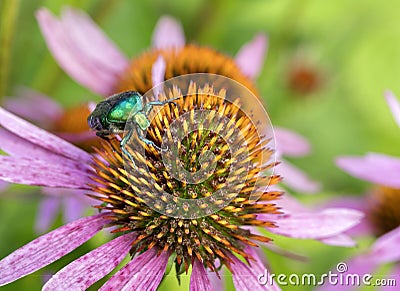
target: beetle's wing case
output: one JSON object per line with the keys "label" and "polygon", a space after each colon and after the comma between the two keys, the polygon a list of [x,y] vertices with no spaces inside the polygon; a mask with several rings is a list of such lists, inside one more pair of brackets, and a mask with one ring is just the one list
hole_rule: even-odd
{"label": "beetle's wing case", "polygon": [[107,120],[111,123],[126,123],[130,116],[132,116],[139,112],[143,109],[142,99],[140,94],[136,92],[132,91],[127,91],[129,92],[125,92],[111,96],[107,101],[108,101],[112,104],[112,108],[110,110],[107,115]]}

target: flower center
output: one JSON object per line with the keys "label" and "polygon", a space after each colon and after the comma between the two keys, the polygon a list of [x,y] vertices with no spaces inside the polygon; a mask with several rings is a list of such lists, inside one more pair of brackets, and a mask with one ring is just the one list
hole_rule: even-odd
{"label": "flower center", "polygon": [[304,94],[309,94],[313,93],[320,88],[323,82],[321,72],[316,68],[304,63],[297,62],[292,64],[289,70],[287,78],[288,86],[296,93],[306,95]]}
{"label": "flower center", "polygon": [[[86,117],[91,113],[87,104],[83,104],[78,106],[72,107],[64,110],[63,114],[57,119],[50,130],[55,133],[68,140],[72,143],[79,147],[84,149],[89,152],[93,151],[92,147],[100,144],[98,138],[94,135],[90,133],[90,129],[88,125]],[[79,134],[83,134],[80,138]]]}
{"label": "flower center", "polygon": [[[248,227],[274,227],[273,221],[264,221],[257,218],[258,214],[279,214],[277,207],[271,201],[278,199],[281,193],[276,191],[268,191],[267,186],[278,183],[280,177],[267,174],[266,170],[274,166],[274,162],[265,162],[261,154],[271,158],[272,152],[267,145],[269,141],[258,135],[255,126],[247,115],[241,111],[239,102],[232,103],[220,97],[224,92],[214,92],[212,87],[197,88],[192,84],[185,96],[176,90],[170,90],[167,95],[159,95],[161,100],[174,100],[175,104],[169,103],[161,108],[150,120],[150,125],[145,136],[147,140],[162,148],[163,137],[172,142],[166,151],[159,151],[152,144],[143,142],[137,135],[125,146],[132,158],[122,154],[120,143],[117,136],[95,151],[102,157],[94,157],[94,168],[97,174],[92,178],[97,184],[92,186],[97,195],[91,196],[103,202],[97,209],[109,212],[109,218],[113,220],[114,232],[135,232],[138,236],[131,249],[131,255],[156,247],[159,252],[166,252],[175,257],[176,270],[187,271],[195,257],[215,272],[224,264],[230,269],[231,255],[239,255],[246,259],[253,259],[243,251],[246,246],[257,246],[257,242],[269,242],[269,238],[255,234]],[[215,112],[213,116],[221,115],[232,121],[212,130],[204,126],[209,123],[209,119],[192,121],[197,125],[196,130],[188,130],[187,122],[183,121],[181,141],[172,138],[176,130],[173,122],[187,115],[190,121],[195,111],[207,111]],[[188,183],[167,166],[162,155],[173,151],[172,145],[176,146],[176,159],[172,164],[172,168],[179,165],[184,173],[195,173],[209,165],[213,165],[212,171],[201,174],[195,182]],[[184,203],[178,204],[179,199],[187,199],[195,204],[203,215],[198,215]],[[258,194],[256,203],[250,199],[254,193]],[[221,189],[225,190],[217,198],[214,194]],[[228,150],[238,144],[240,145],[234,152]],[[177,208],[181,211],[181,215],[175,215]],[[240,143],[239,135],[243,138],[244,144]],[[243,156],[243,152],[248,152],[247,156]]]}
{"label": "flower center", "polygon": [[400,226],[400,214],[399,210],[400,200],[400,189],[396,189],[382,186],[378,186],[377,188],[373,190],[372,200],[370,204],[371,206],[367,213],[367,217],[373,226],[374,231],[377,236],[380,236]]}
{"label": "flower center", "polygon": [[193,45],[188,45],[178,50],[152,50],[144,53],[140,56],[132,60],[131,64],[127,70],[120,78],[117,82],[115,90],[117,92],[132,90],[138,91],[139,93],[144,94],[153,87],[151,75],[152,66],[160,54],[164,59],[166,64],[165,80],[186,74],[197,73],[206,73],[222,75],[232,79],[238,82],[246,87],[258,97],[258,94],[253,82],[243,74],[232,58],[222,54],[210,48]]}

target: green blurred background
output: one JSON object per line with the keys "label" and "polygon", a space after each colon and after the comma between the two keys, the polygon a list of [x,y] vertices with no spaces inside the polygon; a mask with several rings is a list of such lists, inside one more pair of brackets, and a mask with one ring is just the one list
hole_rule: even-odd
{"label": "green blurred background", "polygon": [[[58,1],[20,0],[15,25],[11,32],[7,26],[8,4],[15,1],[2,0],[1,5],[1,68],[2,94],[9,96],[15,95],[19,86],[30,87],[53,97],[66,107],[76,105],[85,100],[100,100],[100,98],[76,83],[60,69],[48,51],[34,16],[36,10],[43,6],[58,14],[62,6],[67,5],[80,8],[90,14],[127,56],[135,56],[149,48],[153,29],[160,16],[170,14],[181,21],[188,41],[212,47],[233,56],[244,43],[250,40],[258,31],[269,35],[269,50],[263,70],[257,82],[273,124],[293,129],[307,137],[313,145],[313,151],[310,156],[289,160],[323,183],[323,192],[314,196],[295,195],[306,203],[313,204],[338,194],[358,195],[366,191],[370,185],[352,178],[335,167],[333,161],[335,156],[347,154],[363,154],[370,151],[399,155],[400,135],[383,97],[384,90],[390,88],[400,97],[400,40],[399,1],[349,0],[326,1],[314,0],[270,0],[230,1],[226,0],[206,1],[118,0],[114,1],[104,0]],[[32,230],[39,199],[36,188],[13,187],[0,195],[0,258],[5,256],[36,237]],[[293,261],[268,252],[266,254],[275,273],[310,273],[321,274],[345,258],[367,247],[371,240],[360,240],[360,247],[353,249],[330,247],[311,241],[289,240],[276,237],[276,242],[287,250],[311,257],[307,262]],[[54,272],[108,238],[99,235],[63,259],[36,273],[6,286],[1,290],[40,290],[42,274]],[[294,73],[296,66],[306,68],[318,80],[315,87],[305,92],[295,88],[289,76]],[[175,278],[171,274],[160,287],[160,290],[187,290],[189,279],[183,275],[181,287],[177,286]],[[311,287],[289,287],[296,290],[310,290]],[[54,228],[62,224],[60,220],[54,224]],[[228,285],[233,289],[228,275]],[[12,38],[7,42],[8,34]]]}

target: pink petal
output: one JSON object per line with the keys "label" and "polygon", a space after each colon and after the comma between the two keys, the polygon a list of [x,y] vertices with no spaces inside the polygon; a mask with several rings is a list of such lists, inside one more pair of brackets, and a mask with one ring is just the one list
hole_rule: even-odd
{"label": "pink petal", "polygon": [[87,190],[67,189],[60,188],[56,188],[42,187],[41,191],[49,197],[54,197],[63,202],[63,213],[64,223],[68,223],[78,219],[83,216],[84,212],[88,209],[92,209],[91,206],[93,202],[92,198],[90,198],[86,195],[88,192]]}
{"label": "pink petal", "polygon": [[159,56],[155,62],[152,67],[152,79],[153,93],[157,100],[158,99],[159,92],[163,90],[163,85],[160,83],[164,82],[165,78],[166,63],[162,56]]}
{"label": "pink petal", "polygon": [[355,241],[350,237],[344,234],[340,234],[338,235],[321,239],[319,240],[323,243],[328,245],[346,247],[354,247],[357,245]]}
{"label": "pink petal", "polygon": [[56,132],[55,134],[61,138],[71,143],[79,143],[87,141],[95,138],[96,137],[96,133],[93,131],[92,130],[88,130],[88,131],[76,133]]}
{"label": "pink petal", "polygon": [[370,182],[394,188],[400,188],[400,159],[387,155],[374,153],[370,153],[363,157],[348,156],[346,157],[340,157],[336,159],[336,165],[351,175],[360,179],[366,180]]}
{"label": "pink petal", "polygon": [[81,149],[50,133],[33,125],[22,119],[16,116],[0,107],[0,125],[11,132],[32,143],[40,146],[47,149],[52,152],[74,160],[80,161],[83,163],[88,163],[92,160],[91,155]]}
{"label": "pink petal", "polygon": [[294,190],[304,193],[312,194],[320,191],[321,187],[320,183],[317,182],[309,178],[305,173],[294,166],[287,161],[283,159],[280,164],[275,167],[276,172],[283,177],[283,183]]}
{"label": "pink petal", "polygon": [[152,47],[159,49],[165,49],[174,48],[179,49],[185,45],[185,38],[183,30],[181,24],[172,17],[168,16],[164,16],[159,19],[156,25],[152,38]]}
{"label": "pink petal", "polygon": [[4,107],[8,110],[16,114],[25,119],[28,119],[33,122],[41,126],[45,127],[55,123],[54,122],[61,116],[63,110],[60,105],[50,98],[33,90],[24,88],[17,93],[17,96],[19,97],[9,98],[4,101]]}
{"label": "pink petal", "polygon": [[0,139],[1,141],[0,148],[11,156],[27,158],[31,160],[35,159],[38,160],[46,161],[50,163],[58,163],[75,164],[76,167],[82,169],[87,168],[85,166],[77,163],[69,159],[62,157],[57,154],[53,153],[46,149],[42,147],[20,137],[7,130],[0,128]]}
{"label": "pink petal", "polygon": [[208,271],[207,276],[210,281],[211,286],[210,290],[224,290],[225,284],[224,280],[224,276],[221,276],[221,274],[223,272],[220,272],[221,279],[220,277],[219,279],[215,272],[211,271]]}
{"label": "pink petal", "polygon": [[251,248],[247,247],[245,252],[251,255],[255,258],[255,261],[251,261],[251,266],[247,265],[234,256],[230,256],[234,263],[231,265],[233,272],[233,280],[236,290],[247,290],[251,291],[262,290],[280,290],[279,286],[272,279],[267,269],[266,269],[257,253]]}
{"label": "pink petal", "polygon": [[281,211],[285,213],[286,214],[304,212],[309,212],[309,210],[294,197],[287,193],[286,193],[278,200],[274,201],[274,203],[278,205],[277,206],[281,207]]}
{"label": "pink petal", "polygon": [[303,239],[320,239],[335,236],[349,229],[359,223],[363,216],[361,212],[349,209],[333,208],[327,209],[317,213],[302,213],[289,215],[285,215],[281,218],[276,218],[277,228],[268,228],[271,232],[285,236]]}
{"label": "pink petal", "polygon": [[400,103],[397,99],[395,95],[390,91],[386,91],[385,93],[385,97],[388,104],[392,112],[394,118],[397,124],[400,126]]}
{"label": "pink petal", "polygon": [[0,286],[7,284],[16,280],[46,266],[67,254],[81,245],[92,237],[106,225],[110,221],[103,217],[104,213],[89,217],[86,217],[61,227],[36,239],[17,250],[0,261]]}
{"label": "pink petal", "polygon": [[193,291],[206,291],[213,290],[212,286],[209,279],[207,275],[207,273],[203,265],[199,260],[195,259],[193,264],[193,268],[192,273],[190,279],[190,290]]}
{"label": "pink petal", "polygon": [[[368,199],[365,198],[365,196],[355,197],[343,196],[345,197],[341,197],[329,200],[320,207],[321,209],[328,208],[349,208],[357,210],[364,213],[368,212],[369,203]],[[372,226],[366,217],[364,217],[359,224],[347,231],[347,234],[354,236],[358,236],[367,235],[372,233]]]}
{"label": "pink petal", "polygon": [[274,126],[274,130],[276,143],[276,149],[281,155],[297,157],[307,155],[310,151],[310,145],[306,138],[298,134],[293,131],[283,128]]}
{"label": "pink petal", "polygon": [[41,29],[48,46],[53,55],[63,69],[78,82],[92,90],[103,95],[107,95],[111,94],[116,81],[117,76],[121,74],[128,65],[128,61],[126,59],[95,23],[85,14],[77,10],[69,9],[65,9],[62,14],[61,20],[57,20],[49,11],[43,8],[37,12],[37,18]]}
{"label": "pink petal", "polygon": [[67,188],[90,189],[90,187],[86,184],[92,182],[88,174],[78,168],[74,168],[69,165],[62,162],[58,163],[49,163],[48,161],[32,160],[25,158],[16,158],[5,156],[0,156],[0,180],[20,184]]}
{"label": "pink petal", "polygon": [[371,250],[370,255],[374,258],[376,262],[381,264],[385,263],[398,261],[400,258],[400,247],[399,249],[400,241],[400,227],[399,227],[382,236],[376,240]]}
{"label": "pink petal", "polygon": [[54,275],[43,288],[43,290],[85,290],[90,286],[111,272],[124,258],[128,254],[135,236],[131,234],[127,234],[119,237],[99,247],[76,260],[65,267]]}
{"label": "pink petal", "polygon": [[254,79],[259,75],[264,64],[264,59],[266,54],[267,44],[267,38],[265,34],[260,33],[255,36],[251,41],[243,46],[236,55],[235,60],[237,64],[244,74]]}
{"label": "pink petal", "polygon": [[38,233],[43,233],[49,230],[57,215],[61,201],[60,198],[53,197],[49,196],[45,196],[40,202],[40,203],[36,220],[35,227],[35,231]]}
{"label": "pink petal", "polygon": [[158,257],[156,250],[153,248],[143,253],[135,258],[120,270],[105,283],[100,289],[109,291],[116,290],[142,290],[155,291],[160,283],[163,277],[165,271],[169,256],[166,252],[162,252]]}
{"label": "pink petal", "polygon": [[63,202],[64,202],[63,221],[64,223],[68,223],[77,219],[80,217],[82,217],[85,212],[85,211],[90,205],[86,204],[84,199],[82,199],[86,192],[77,190],[73,190],[69,189],[69,191],[79,191],[82,196],[80,200],[79,196],[77,192],[77,195],[69,195],[65,197]]}

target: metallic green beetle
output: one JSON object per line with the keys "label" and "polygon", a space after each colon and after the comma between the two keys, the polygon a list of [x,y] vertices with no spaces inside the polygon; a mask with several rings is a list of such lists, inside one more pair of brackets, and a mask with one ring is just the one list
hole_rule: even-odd
{"label": "metallic green beetle", "polygon": [[149,140],[144,136],[143,132],[150,126],[150,122],[147,117],[154,106],[162,106],[169,103],[173,103],[176,107],[178,105],[173,101],[179,98],[163,101],[154,101],[143,104],[143,96],[139,93],[135,91],[127,91],[110,96],[106,100],[99,102],[93,112],[88,116],[88,124],[90,128],[96,131],[96,135],[107,140],[110,134],[124,133],[126,131],[125,127],[127,122],[131,121],[134,126],[128,130],[127,134],[123,138],[120,144],[122,152],[130,158],[133,163],[133,159],[129,152],[125,148],[125,146],[131,137],[134,129],[136,129],[139,139],[145,143],[154,147],[159,151],[162,149],[153,142]]}

